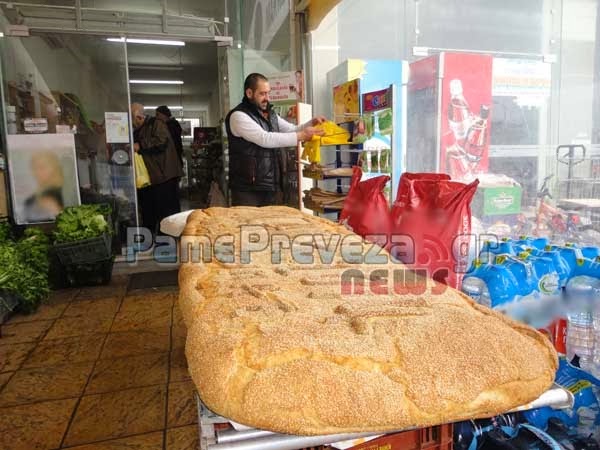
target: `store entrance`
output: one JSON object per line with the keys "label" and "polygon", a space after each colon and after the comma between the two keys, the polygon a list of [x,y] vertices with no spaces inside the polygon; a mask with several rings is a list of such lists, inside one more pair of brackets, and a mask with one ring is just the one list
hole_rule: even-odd
{"label": "store entrance", "polygon": [[16,223],[20,225],[50,224],[57,213],[65,207],[86,203],[108,203],[112,208],[112,217],[115,227],[114,252],[119,253],[126,244],[127,229],[138,225],[135,187],[129,125],[129,100],[125,44],[98,37],[52,33],[20,37],[6,36],[1,39],[2,83],[2,104],[6,112],[6,153],[12,211]]}
{"label": "store entrance", "polygon": [[51,224],[57,208],[44,215],[39,213],[42,203],[33,210],[31,200],[49,192],[47,184],[54,179],[51,195],[43,205],[61,208],[86,203],[108,203],[112,207],[115,230],[113,253],[122,254],[127,246],[128,229],[142,226],[134,169],[133,134],[130,118],[130,103],[137,102],[145,105],[145,115],[156,116],[156,107],[165,106],[181,127],[182,159],[184,175],[179,182],[181,210],[206,207],[211,183],[222,175],[221,142],[219,132],[220,104],[217,71],[217,49],[214,43],[178,43],[181,45],[125,42],[123,38],[47,33],[24,37],[6,36],[0,39],[2,70],[2,104],[6,111],[6,155],[13,217],[18,225]]}
{"label": "store entrance", "polygon": [[179,183],[180,202],[182,210],[207,207],[209,194],[212,182],[220,179],[223,169],[219,121],[220,116],[217,65],[217,46],[213,43],[185,42],[171,42],[176,45],[164,45],[128,43],[127,50],[131,97],[132,101],[143,104],[147,115],[167,122],[175,144],[181,143],[182,159],[184,174]]}

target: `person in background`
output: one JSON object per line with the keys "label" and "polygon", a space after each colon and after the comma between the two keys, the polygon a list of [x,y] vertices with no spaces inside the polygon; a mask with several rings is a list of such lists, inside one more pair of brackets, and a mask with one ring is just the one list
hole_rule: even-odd
{"label": "person in background", "polygon": [[178,184],[183,172],[174,142],[165,123],[153,117],[145,116],[143,104],[135,103],[131,105],[132,122],[134,127],[134,150],[142,156],[150,177],[151,185],[138,190],[138,201],[140,206],[143,226],[149,229],[156,234],[158,225],[162,219],[173,214],[180,212],[180,206],[178,192]]}
{"label": "person in background", "polygon": [[281,166],[279,149],[296,146],[298,142],[310,140],[314,135],[323,135],[322,131],[313,127],[327,120],[323,117],[315,117],[306,124],[295,126],[278,116],[273,110],[269,100],[270,86],[267,78],[263,74],[253,73],[246,78],[244,85],[244,96],[242,102],[227,115],[225,123],[229,141],[229,182],[233,206],[265,206],[274,204],[281,187]]}
{"label": "person in background", "polygon": [[181,163],[183,164],[183,151],[182,132],[182,128],[180,124],[172,115],[170,110],[165,104],[156,108],[156,118],[160,120],[166,124],[168,128],[169,132],[174,143]]}

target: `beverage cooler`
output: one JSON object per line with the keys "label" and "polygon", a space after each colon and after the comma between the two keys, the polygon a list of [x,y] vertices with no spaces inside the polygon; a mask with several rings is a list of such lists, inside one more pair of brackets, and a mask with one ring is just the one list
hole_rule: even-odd
{"label": "beverage cooler", "polygon": [[468,181],[488,171],[490,134],[490,107],[492,103],[492,56],[486,55],[443,52],[417,61],[410,64],[410,74],[408,82],[406,170],[410,172],[439,172],[448,173],[453,179]]}
{"label": "beverage cooler", "polygon": [[[388,106],[393,113],[392,124],[393,131],[391,135],[377,136],[385,142],[385,146],[391,150],[391,184],[390,189],[392,197],[396,194],[401,173],[405,171],[404,158],[406,143],[406,115],[407,87],[409,68],[408,62],[397,60],[374,60],[348,59],[327,73],[328,91],[334,93],[336,88],[352,80],[358,80],[358,91],[356,97],[360,103],[357,116],[367,113],[363,104],[365,94],[374,94],[378,98],[377,94],[385,90],[393,93],[393,98],[389,100]],[[375,173],[364,173],[364,178],[381,175]],[[359,118],[350,116],[350,120]],[[333,111],[337,111],[334,105]]]}

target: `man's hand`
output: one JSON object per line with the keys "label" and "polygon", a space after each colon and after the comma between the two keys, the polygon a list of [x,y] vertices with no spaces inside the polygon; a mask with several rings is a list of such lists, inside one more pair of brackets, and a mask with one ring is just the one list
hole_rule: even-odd
{"label": "man's hand", "polygon": [[139,152],[140,148],[140,147],[139,143],[134,143],[134,144],[133,148],[135,153]]}
{"label": "man's hand", "polygon": [[325,133],[325,131],[312,127],[307,127],[302,130],[298,132],[297,131],[298,141],[299,141],[303,142],[311,140],[313,136],[323,136]]}
{"label": "man's hand", "polygon": [[323,123],[327,121],[327,118],[323,116],[316,116],[310,121],[311,126],[315,126]]}

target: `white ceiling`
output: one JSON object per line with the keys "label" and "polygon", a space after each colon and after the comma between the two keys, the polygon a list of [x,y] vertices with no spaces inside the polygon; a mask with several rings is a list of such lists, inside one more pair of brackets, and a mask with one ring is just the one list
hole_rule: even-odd
{"label": "white ceiling", "polygon": [[[147,79],[184,80],[184,85],[168,85],[134,84],[130,86],[133,101],[141,101],[148,104],[172,103],[176,97],[182,98],[181,103],[201,103],[209,100],[211,96],[218,94],[217,45],[213,42],[188,42],[185,47],[127,44],[127,53],[131,79]],[[227,1],[230,20],[229,32],[237,35],[236,30],[242,31],[247,48],[267,50],[287,55],[289,48],[289,25],[286,8],[280,7],[274,8],[270,0],[250,0],[243,2],[239,0],[167,0],[167,9],[170,14],[179,15],[190,15],[222,21],[225,15],[225,5]],[[162,13],[163,0],[81,0],[81,7],[131,12]],[[109,61],[123,66],[124,58],[122,52],[90,41],[82,45],[80,36],[70,36],[65,39],[72,41],[82,54],[88,56],[97,62]],[[23,3],[53,5],[74,6],[75,0],[18,0]],[[238,24],[240,15],[244,18],[243,24]],[[285,1],[279,0],[278,4],[287,5]],[[99,37],[91,40],[104,40]]]}
{"label": "white ceiling", "polygon": [[177,47],[150,45],[131,44],[127,46],[128,59],[130,68],[130,79],[170,80],[184,80],[184,85],[132,84],[131,89],[132,96],[141,95],[196,95],[203,98],[209,96],[214,90],[217,79],[217,49],[214,43],[189,43],[184,47]]}

